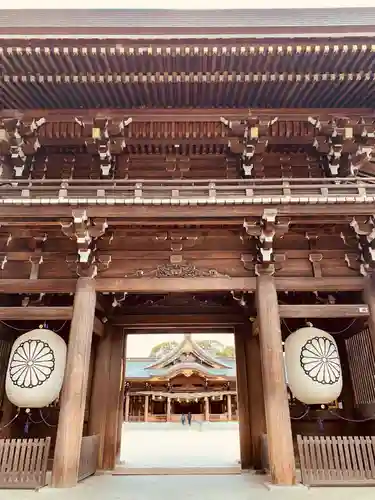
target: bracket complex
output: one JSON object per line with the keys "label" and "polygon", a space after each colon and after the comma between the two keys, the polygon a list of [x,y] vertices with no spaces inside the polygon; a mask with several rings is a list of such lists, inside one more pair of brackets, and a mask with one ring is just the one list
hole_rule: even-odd
{"label": "bracket complex", "polygon": [[275,237],[282,237],[289,229],[290,220],[285,218],[281,218],[277,216],[277,210],[271,209],[265,209],[260,220],[253,223],[250,223],[245,220],[243,226],[247,235],[256,239],[256,258],[255,273],[258,275],[264,272],[272,275],[275,271],[275,262],[278,260],[275,255],[274,250],[274,245]]}
{"label": "bracket complex", "polygon": [[71,239],[76,241],[77,245],[77,254],[73,260],[67,259],[71,264],[74,264],[76,273],[80,276],[94,277],[99,271],[108,267],[111,261],[111,257],[107,256],[104,260],[98,257],[96,244],[97,240],[104,235],[108,226],[106,219],[99,218],[93,219],[89,218],[85,210],[72,210],[72,219],[64,220],[60,222],[63,234]]}

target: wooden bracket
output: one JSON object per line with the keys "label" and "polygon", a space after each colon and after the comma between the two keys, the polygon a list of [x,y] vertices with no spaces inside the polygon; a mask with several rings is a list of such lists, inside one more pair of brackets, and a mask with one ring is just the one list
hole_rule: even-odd
{"label": "wooden bracket", "polygon": [[[290,219],[277,217],[277,209],[265,209],[260,220],[261,221],[249,223],[245,220],[243,226],[247,235],[256,238],[257,256],[256,261],[257,259],[256,273],[260,273],[260,266],[266,268],[272,264],[273,266],[266,272],[268,273],[272,268],[275,272],[275,263],[276,263],[273,246],[275,237],[279,237],[282,238],[289,228]],[[285,256],[277,258],[279,263],[285,260]]]}
{"label": "wooden bracket", "polygon": [[375,268],[375,216],[371,216],[366,222],[358,222],[354,216],[349,226],[354,230],[357,240],[359,255],[359,259],[361,263],[360,267],[360,271],[362,275],[366,276],[371,273]]}
{"label": "wooden bracket", "polygon": [[323,254],[319,253],[310,253],[309,256],[309,260],[312,264],[313,276],[317,278],[321,278],[322,276],[321,262],[323,259]]}
{"label": "wooden bracket", "polygon": [[[76,261],[81,265],[76,268],[77,275],[84,277],[90,268],[89,274],[91,278],[93,273],[91,267],[97,268],[94,274],[99,270],[96,260],[100,260],[96,254],[96,240],[104,235],[108,226],[106,219],[100,218],[90,219],[87,215],[86,210],[72,210],[72,219],[60,221],[62,232],[71,239],[77,241],[77,257]],[[110,259],[108,263],[109,266]]]}

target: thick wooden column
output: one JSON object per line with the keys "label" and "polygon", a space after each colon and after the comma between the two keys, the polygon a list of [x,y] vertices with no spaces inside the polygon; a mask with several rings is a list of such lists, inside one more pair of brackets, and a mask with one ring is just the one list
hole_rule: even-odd
{"label": "thick wooden column", "polygon": [[232,419],[232,401],[231,394],[228,394],[227,397],[227,417],[228,421],[231,421]]}
{"label": "thick wooden column", "polygon": [[260,470],[262,467],[261,455],[262,457],[262,435],[266,433],[266,425],[264,403],[264,399],[261,364],[259,337],[251,336],[249,331],[249,335],[245,337],[247,372],[248,382],[249,404],[249,414],[251,433],[251,446],[252,464],[254,468]]}
{"label": "thick wooden column", "polygon": [[129,417],[130,401],[130,397],[128,393],[125,398],[125,413],[124,417],[126,423],[127,422],[129,421]]}
{"label": "thick wooden column", "polygon": [[251,432],[249,414],[249,401],[248,394],[247,371],[246,361],[245,340],[245,332],[236,330],[235,337],[236,368],[237,370],[237,399],[239,423],[240,441],[241,469],[248,469],[252,466],[251,447]]}
{"label": "thick wooden column", "polygon": [[144,422],[148,422],[149,406],[149,396],[147,395],[145,396],[144,417]]}
{"label": "thick wooden column", "polygon": [[79,278],[77,282],[70,332],[66,368],[61,400],[52,474],[52,486],[57,487],[74,487],[77,483],[84,418],[91,348],[95,311],[96,297],[94,280],[89,278]]}
{"label": "thick wooden column", "polygon": [[210,419],[210,410],[209,399],[208,397],[204,397],[204,419],[205,421],[209,421]]}
{"label": "thick wooden column", "polygon": [[116,460],[118,453],[120,435],[119,437],[119,413],[123,413],[123,408],[122,404],[123,398],[123,372],[125,352],[125,337],[122,327],[110,327],[110,333],[109,337],[111,346],[110,351],[109,383],[107,389],[107,405],[106,412],[105,431],[102,466],[103,470],[113,470],[116,465]]}
{"label": "thick wooden column", "polygon": [[118,421],[117,444],[117,457],[119,458],[121,450],[121,440],[123,428],[124,416],[125,387],[125,383],[126,381],[125,377],[126,369],[126,350],[127,334],[123,333],[121,352],[122,352],[120,373],[120,390],[118,406]]}
{"label": "thick wooden column", "polygon": [[96,347],[96,351],[94,368],[92,392],[90,407],[89,430],[89,435],[99,435],[98,465],[98,469],[103,469],[103,453],[105,437],[108,392],[111,357],[111,349],[110,326],[107,322],[104,336],[100,338]]}
{"label": "thick wooden column", "polygon": [[286,383],[285,377],[282,342],[277,294],[273,276],[263,274],[257,277],[257,289],[256,293],[258,317],[260,332],[260,344],[265,411],[267,430],[268,450],[272,483],[280,485],[295,485],[295,461]]}
{"label": "thick wooden column", "polygon": [[364,279],[364,299],[368,306],[369,312],[368,321],[368,325],[369,329],[374,353],[375,353],[375,281],[373,277],[369,276]]}
{"label": "thick wooden column", "polygon": [[166,417],[168,423],[171,419],[171,398],[169,397],[167,397],[167,402],[166,400],[167,405],[166,412]]}

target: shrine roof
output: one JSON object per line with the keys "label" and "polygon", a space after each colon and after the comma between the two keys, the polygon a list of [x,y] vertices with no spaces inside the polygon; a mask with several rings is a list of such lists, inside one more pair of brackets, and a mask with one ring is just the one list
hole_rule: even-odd
{"label": "shrine roof", "polygon": [[[126,371],[125,375],[127,379],[148,379],[152,377],[163,377],[168,375],[168,369],[154,369],[150,368],[150,365],[156,358],[128,358],[126,361]],[[206,368],[207,374],[212,376],[216,376],[228,378],[234,378],[236,375],[236,364],[235,359],[229,358],[217,358],[222,362],[226,364],[228,368],[217,369],[213,368]],[[180,370],[187,369],[191,369],[191,363],[181,363],[179,367]],[[203,368],[197,365],[197,368]]]}
{"label": "shrine roof", "polygon": [[144,379],[155,377],[172,377],[185,370],[193,372],[198,372],[203,375],[230,378],[236,375],[235,359],[216,356],[207,350],[202,348],[192,339],[191,335],[185,335],[181,343],[174,348],[163,355],[156,357],[131,359],[127,359],[126,364],[126,378],[131,379],[141,378]]}
{"label": "shrine roof", "polygon": [[130,9],[72,10],[0,10],[0,62],[4,69],[0,87],[4,109],[133,109],[280,108],[368,108],[373,106],[375,43],[375,7],[371,8],[202,10],[134,10]]}

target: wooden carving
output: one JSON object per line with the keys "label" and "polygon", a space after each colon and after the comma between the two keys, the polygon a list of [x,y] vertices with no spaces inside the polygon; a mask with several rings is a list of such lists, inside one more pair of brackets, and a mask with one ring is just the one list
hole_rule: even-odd
{"label": "wooden carving", "polygon": [[170,263],[158,265],[155,269],[145,270],[140,269],[126,276],[128,278],[135,277],[139,278],[144,277],[167,278],[188,278],[211,277],[225,277],[229,278],[229,276],[218,272],[216,269],[200,269],[190,263],[185,263],[173,264]]}

